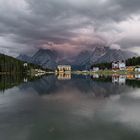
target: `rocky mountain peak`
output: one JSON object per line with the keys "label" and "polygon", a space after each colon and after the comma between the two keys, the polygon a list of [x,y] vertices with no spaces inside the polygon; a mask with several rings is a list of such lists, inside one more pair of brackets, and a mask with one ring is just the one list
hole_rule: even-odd
{"label": "rocky mountain peak", "polygon": [[[92,65],[98,63],[109,62],[121,60],[125,60],[132,57],[137,56],[137,55],[131,52],[120,50],[113,49],[105,46],[97,46],[92,48],[95,48],[89,51],[87,50],[81,52],[76,56],[71,59],[72,60],[62,59],[58,59],[61,55],[57,52],[53,50],[45,49],[41,49],[36,52],[32,57],[29,57],[25,55],[21,55],[17,58],[25,61],[34,63],[40,65],[44,68],[46,68],[55,69],[58,64],[68,64],[72,65],[73,68],[80,69],[78,68],[83,69],[88,68]],[[59,60],[61,61],[58,61]]]}

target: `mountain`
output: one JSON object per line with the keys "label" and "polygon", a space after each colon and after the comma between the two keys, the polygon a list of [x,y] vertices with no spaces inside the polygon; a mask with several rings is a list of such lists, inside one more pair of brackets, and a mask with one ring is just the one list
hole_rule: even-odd
{"label": "mountain", "polygon": [[90,51],[83,51],[77,55],[73,60],[71,63],[72,68],[75,69],[80,69],[81,70],[87,68],[90,64]]}
{"label": "mountain", "polygon": [[121,60],[125,60],[129,58],[131,58],[137,55],[135,54],[127,51],[117,50],[109,49],[103,56],[98,59],[96,63],[109,62]]}
{"label": "mountain", "polygon": [[109,47],[105,47],[104,46],[100,47],[94,47],[96,48],[92,50],[90,56],[90,61],[91,65],[93,63],[99,62],[97,61],[102,57],[110,50]]}
{"label": "mountain", "polygon": [[31,60],[32,58],[26,55],[22,54],[21,54],[16,58],[22,61],[29,62],[33,61]]}
{"label": "mountain", "polygon": [[91,50],[90,51],[86,50],[81,52],[78,56],[77,55],[74,61],[73,61],[71,65],[72,65],[74,69],[86,69],[90,68],[91,64],[96,63],[98,60],[100,58],[107,52],[109,48],[107,47],[95,46],[97,47],[95,47]]}
{"label": "mountain", "polygon": [[125,60],[132,57],[137,56],[136,54],[131,52],[120,50],[112,49],[108,47],[102,46],[95,46],[97,47],[93,47],[92,50],[87,50],[80,52],[77,56],[73,57],[72,56],[66,59],[62,59],[60,54],[57,52],[53,50],[45,49],[41,49],[36,52],[32,57],[29,57],[25,55],[21,55],[18,57],[17,58],[21,60],[29,62],[40,65],[41,66],[44,68],[55,69],[58,64],[67,64],[71,65],[73,69],[89,69],[91,65],[99,63],[116,61],[121,60]]}
{"label": "mountain", "polygon": [[32,63],[38,64],[44,68],[46,68],[55,69],[57,65],[56,63],[57,57],[57,52],[52,50],[46,49],[47,50],[41,49],[36,53],[36,54],[32,56]]}
{"label": "mountain", "polygon": [[19,55],[17,58],[17,59],[31,63],[39,65],[43,67],[44,68],[55,69],[57,65],[56,62],[57,56],[57,52],[52,50],[46,49],[42,49],[38,50],[32,57],[30,57],[26,55]]}
{"label": "mountain", "polygon": [[114,49],[110,49],[112,48],[102,46],[98,47],[100,46],[96,47],[89,51],[82,51],[79,55],[75,57],[75,61],[74,61],[70,64],[72,65],[74,69],[89,69],[91,65],[99,63],[108,62],[116,61],[121,60],[125,60],[129,58],[131,58],[135,56],[137,56],[137,54],[127,51],[120,50]]}

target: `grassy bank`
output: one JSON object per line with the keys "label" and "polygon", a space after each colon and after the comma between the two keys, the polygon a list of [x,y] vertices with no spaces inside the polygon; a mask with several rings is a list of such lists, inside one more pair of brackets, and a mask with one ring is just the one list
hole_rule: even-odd
{"label": "grassy bank", "polygon": [[115,71],[111,70],[100,70],[96,72],[88,71],[74,71],[71,73],[76,74],[90,75],[96,74],[103,75],[110,75],[117,74],[122,75],[135,74],[140,74],[140,73],[134,71],[132,72],[127,71],[123,70],[124,71],[119,70]]}

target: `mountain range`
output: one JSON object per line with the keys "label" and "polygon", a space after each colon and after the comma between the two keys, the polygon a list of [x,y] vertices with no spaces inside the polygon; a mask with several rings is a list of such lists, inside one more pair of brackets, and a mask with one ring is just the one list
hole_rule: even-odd
{"label": "mountain range", "polygon": [[67,64],[71,65],[73,69],[86,69],[90,68],[91,65],[99,63],[116,61],[121,60],[125,60],[132,57],[137,56],[137,54],[127,51],[120,50],[116,49],[112,49],[109,47],[102,46],[99,46],[95,47],[91,50],[85,50],[80,52],[77,56],[69,58],[70,59],[61,59],[60,54],[60,52],[58,55],[58,52],[54,50],[45,49],[41,49],[37,51],[34,55],[30,57],[26,55],[23,54],[18,56],[17,58],[20,60],[32,63],[37,64],[45,68],[55,69],[58,64]]}
{"label": "mountain range", "polygon": [[34,55],[30,57],[24,54],[20,54],[17,58],[17,59],[31,63],[40,65],[41,66],[44,68],[55,69],[57,65],[56,61],[57,57],[57,52],[47,49],[41,49],[37,51]]}

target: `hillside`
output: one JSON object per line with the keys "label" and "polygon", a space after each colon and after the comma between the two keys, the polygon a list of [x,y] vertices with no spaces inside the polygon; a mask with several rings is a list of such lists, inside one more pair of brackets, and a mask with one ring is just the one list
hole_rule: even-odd
{"label": "hillside", "polygon": [[29,63],[28,65],[29,66],[25,68],[23,64],[26,62],[22,61],[21,61],[15,58],[2,54],[0,54],[0,73],[23,73],[28,71],[26,70],[30,70],[32,68],[40,68],[42,67],[34,64]]}

